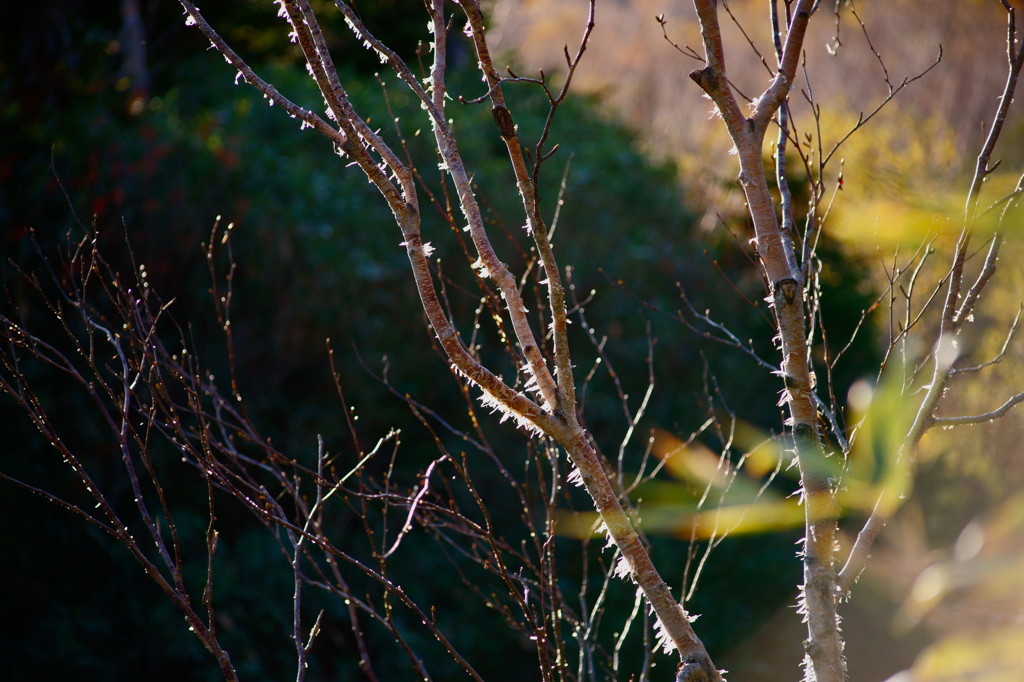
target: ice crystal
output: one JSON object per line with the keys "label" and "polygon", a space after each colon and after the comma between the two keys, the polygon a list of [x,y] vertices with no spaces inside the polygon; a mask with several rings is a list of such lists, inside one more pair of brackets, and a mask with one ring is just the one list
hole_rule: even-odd
{"label": "ice crystal", "polygon": [[[655,628],[656,638],[658,646],[666,653],[670,653],[676,650],[676,644],[672,639],[660,618],[656,616]],[[676,609],[679,616],[686,619],[689,622],[696,620],[696,616],[688,616],[682,606],[675,604],[672,608]]]}
{"label": "ice crystal", "polygon": [[610,548],[617,548],[617,545],[613,536],[609,530],[606,524],[602,520],[601,525],[599,532],[604,533],[606,540],[604,546],[602,547],[602,551],[606,550]]}
{"label": "ice crystal", "polygon": [[632,567],[624,555],[620,554],[617,558],[613,572],[613,575],[618,578],[624,578],[628,577],[632,578],[634,575]]}
{"label": "ice crystal", "polygon": [[504,404],[491,394],[484,389],[479,399],[482,405],[492,411],[501,414],[499,422],[502,423],[511,418],[515,421],[516,425],[533,434],[540,435],[540,431],[526,416],[516,412]]}
{"label": "ice crystal", "polygon": [[[479,258],[471,264],[471,268],[478,271],[479,276],[482,278],[486,278],[490,277],[490,271],[483,262],[482,258]],[[468,226],[464,230],[469,230]]]}
{"label": "ice crystal", "polygon": [[540,394],[540,388],[532,367],[530,363],[526,363],[519,369],[529,377],[523,388],[524,392],[531,392],[536,394]]}

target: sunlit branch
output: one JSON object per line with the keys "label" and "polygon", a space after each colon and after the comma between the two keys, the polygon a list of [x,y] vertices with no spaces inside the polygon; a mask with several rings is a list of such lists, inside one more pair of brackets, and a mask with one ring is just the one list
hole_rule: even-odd
{"label": "sunlit branch", "polygon": [[976,415],[953,417],[933,417],[930,421],[930,426],[937,426],[941,427],[974,424],[986,422],[999,418],[1006,414],[1011,409],[1018,404],[1024,401],[1024,391],[1010,398],[1002,405],[996,409],[982,414]]}
{"label": "sunlit branch", "polygon": [[1024,311],[1024,305],[1022,305],[1017,312],[1001,348],[997,355],[990,360],[974,366],[966,367],[954,368],[950,370],[950,375],[955,376],[961,374],[977,372],[994,365],[1000,362],[1004,357],[1012,341],[1016,335],[1021,316]]}

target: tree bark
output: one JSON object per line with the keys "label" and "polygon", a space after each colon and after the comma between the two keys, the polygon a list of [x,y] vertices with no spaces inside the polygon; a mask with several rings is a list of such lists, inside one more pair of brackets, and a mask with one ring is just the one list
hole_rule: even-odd
{"label": "tree bark", "polygon": [[738,180],[744,192],[755,233],[756,250],[769,286],[769,298],[778,327],[782,358],[779,373],[784,379],[785,397],[801,479],[805,509],[804,574],[800,607],[807,619],[809,636],[805,643],[807,678],[822,682],[841,682],[846,677],[837,611],[837,579],[833,563],[838,509],[830,482],[815,472],[822,468],[815,463],[825,455],[819,432],[811,369],[808,356],[803,276],[791,266],[795,259],[789,258],[765,175],[763,153],[764,135],[773,116],[787,97],[792,85],[813,1],[801,0],[794,8],[778,70],[771,84],[755,102],[753,116],[744,117],[727,80],[724,51],[715,0],[695,0],[708,66],[689,75],[712,98],[726,125],[738,154],[740,169]]}

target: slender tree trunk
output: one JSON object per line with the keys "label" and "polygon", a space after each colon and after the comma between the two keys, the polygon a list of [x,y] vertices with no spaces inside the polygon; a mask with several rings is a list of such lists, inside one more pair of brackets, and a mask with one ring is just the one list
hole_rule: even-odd
{"label": "slender tree trunk", "polygon": [[805,644],[808,679],[824,682],[842,682],[846,675],[837,612],[837,581],[834,564],[837,506],[829,481],[816,473],[822,468],[815,464],[824,454],[819,431],[812,376],[808,355],[803,276],[793,268],[764,173],[763,145],[768,124],[791,90],[813,1],[802,0],[794,7],[777,73],[767,90],[756,100],[752,116],[743,116],[727,79],[723,46],[715,0],[695,0],[708,66],[689,75],[712,98],[722,116],[738,152],[740,169],[738,180],[744,192],[754,228],[756,248],[770,291],[770,299],[778,328],[782,357],[779,374],[784,378],[785,396],[802,483],[805,508],[804,575],[800,608],[806,615],[809,636]]}

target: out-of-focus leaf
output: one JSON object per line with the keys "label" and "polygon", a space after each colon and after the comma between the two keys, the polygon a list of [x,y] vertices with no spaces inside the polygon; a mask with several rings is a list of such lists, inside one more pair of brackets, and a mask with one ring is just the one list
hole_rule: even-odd
{"label": "out-of-focus leaf", "polygon": [[1024,618],[1024,583],[1020,580],[1024,573],[1024,496],[1018,496],[1001,506],[989,520],[972,522],[961,532],[951,559],[933,564],[920,573],[901,611],[901,619],[916,621],[935,608],[955,591],[968,591],[975,601],[1017,605]]}
{"label": "out-of-focus leaf", "polygon": [[849,402],[854,424],[858,418],[862,420],[851,447],[849,468],[839,495],[840,504],[845,508],[870,512],[878,501],[880,511],[888,517],[898,508],[909,493],[912,483],[911,463],[908,454],[903,452],[904,441],[914,418],[915,403],[906,400],[901,393],[896,370],[873,389],[864,379],[851,386]]}
{"label": "out-of-focus leaf", "polygon": [[[730,504],[707,510],[697,510],[691,505],[658,504],[645,506],[639,514],[638,522],[646,533],[672,535],[688,539],[706,540],[731,535],[745,535],[774,532],[801,527],[804,523],[804,510],[796,498],[778,499],[765,498],[748,503]],[[580,538],[595,537],[604,533],[595,512],[567,513],[558,516],[558,532],[566,536]]]}
{"label": "out-of-focus leaf", "polygon": [[1024,679],[1024,564],[1024,495],[1018,495],[1002,505],[988,519],[972,522],[963,530],[949,559],[932,564],[920,572],[896,621],[910,625],[925,618],[947,633],[922,653],[910,669],[893,678],[890,682],[946,682],[976,680],[1015,682]]}
{"label": "out-of-focus leaf", "polygon": [[726,535],[738,535],[775,532],[800,527],[804,524],[804,509],[794,497],[786,499],[761,499],[748,504],[738,504],[700,512],[692,515],[687,521],[693,532],[688,532],[683,528],[677,528],[676,534],[686,537],[693,536],[701,540]]}
{"label": "out-of-focus leaf", "polygon": [[1024,625],[1018,625],[994,632],[957,634],[944,638],[921,654],[910,669],[889,678],[888,682],[965,682],[979,680],[987,682],[1020,682],[1024,677]]}
{"label": "out-of-focus leaf", "polygon": [[752,499],[756,496],[759,486],[756,481],[736,471],[728,457],[717,454],[700,442],[695,440],[689,443],[684,442],[671,433],[657,429],[654,433],[653,452],[664,464],[666,470],[678,480],[712,488],[719,490],[731,490],[733,494],[747,500]]}

